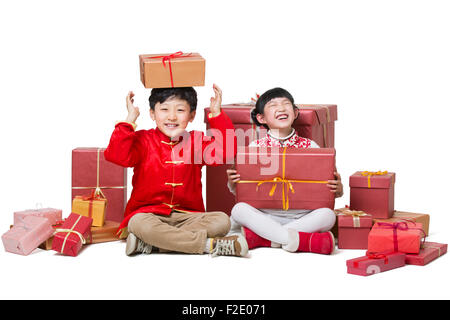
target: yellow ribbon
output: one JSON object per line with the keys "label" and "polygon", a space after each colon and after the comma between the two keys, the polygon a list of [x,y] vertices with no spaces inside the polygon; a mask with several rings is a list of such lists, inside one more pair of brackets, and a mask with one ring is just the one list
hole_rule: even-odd
{"label": "yellow ribbon", "polygon": [[104,188],[111,189],[124,189],[127,187],[123,186],[112,186],[100,187],[100,181],[99,183],[100,177],[100,154],[101,150],[102,149],[98,148],[97,153],[97,159],[96,180],[96,186],[94,187],[72,187],[72,189],[78,189],[76,190],[83,189],[95,189],[93,194],[94,198],[102,198],[106,199],[105,195],[104,194],[101,189],[106,189]]}
{"label": "yellow ribbon", "polygon": [[338,210],[339,212],[338,216],[339,215],[343,215],[352,216],[353,218],[353,227],[359,228],[360,226],[360,216],[367,216],[367,214],[365,212],[361,211],[346,209],[342,210]]}
{"label": "yellow ribbon", "polygon": [[369,171],[364,171],[360,173],[362,174],[360,175],[367,176],[368,178],[368,188],[371,188],[371,176],[374,175],[384,175],[388,174],[388,171],[379,171],[375,172]]}
{"label": "yellow ribbon", "polygon": [[75,230],[73,230],[77,224],[80,220],[82,216],[80,215],[73,225],[70,229],[66,229],[60,228],[55,229],[54,235],[57,233],[66,232],[67,234],[64,239],[62,247],[60,252],[63,253],[65,245],[69,235],[72,233],[78,235],[83,245],[84,243],[85,245],[86,241],[82,234],[79,232]]}
{"label": "yellow ribbon", "polygon": [[278,184],[278,183],[282,183],[282,198],[283,210],[289,210],[289,197],[288,199],[289,189],[292,193],[296,193],[292,184],[293,183],[328,183],[328,181],[312,180],[302,180],[286,179],[285,174],[285,165],[286,151],[287,147],[284,147],[283,151],[282,160],[282,177],[276,177],[271,179],[263,180],[241,180],[237,183],[257,183],[256,190],[258,191],[259,186],[265,183],[273,183],[272,187],[269,193],[269,196],[273,196],[274,193]]}

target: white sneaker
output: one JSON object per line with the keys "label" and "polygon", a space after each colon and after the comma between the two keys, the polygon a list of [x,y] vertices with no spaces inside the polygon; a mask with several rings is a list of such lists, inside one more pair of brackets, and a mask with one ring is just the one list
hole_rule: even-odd
{"label": "white sneaker", "polygon": [[130,232],[127,238],[126,251],[126,255],[129,256],[133,254],[141,253],[145,253],[147,254],[151,253],[152,249],[152,246],[146,243],[140,239],[136,237],[133,233]]}
{"label": "white sneaker", "polygon": [[248,246],[247,242],[245,238],[241,233],[237,235],[227,236],[226,237],[214,238],[215,245],[211,255],[214,257],[220,255],[237,256],[242,257],[247,255],[248,251]]}

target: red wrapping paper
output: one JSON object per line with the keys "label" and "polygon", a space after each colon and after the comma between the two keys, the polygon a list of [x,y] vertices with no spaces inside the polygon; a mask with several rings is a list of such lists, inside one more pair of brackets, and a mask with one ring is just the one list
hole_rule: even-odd
{"label": "red wrapping paper", "polygon": [[[334,147],[334,142],[335,122],[337,119],[337,105],[326,105],[298,104],[300,111],[299,116],[293,125],[298,134],[303,137],[308,138],[316,142],[320,147]],[[206,166],[206,211],[223,211],[229,215],[236,202],[235,196],[229,192],[227,185],[227,177],[226,170],[233,167],[231,164],[218,166]],[[222,110],[227,114],[232,121],[237,134],[237,140],[238,146],[247,146],[250,142],[261,138],[265,136],[267,132],[265,128],[256,126],[251,119],[250,112],[254,107],[254,103],[237,103],[222,106]],[[209,113],[209,108],[205,108],[205,122],[208,130],[207,114]],[[239,131],[246,134],[238,134]]]}
{"label": "red wrapping paper", "polygon": [[395,173],[389,172],[384,175],[362,175],[365,172],[359,171],[350,176],[349,180],[350,190],[350,210],[360,210],[370,214],[375,218],[382,218],[384,219],[391,218],[394,212],[394,195]]}
{"label": "red wrapping paper", "polygon": [[406,264],[417,265],[422,266],[426,265],[432,261],[445,254],[447,250],[448,245],[440,243],[432,242],[425,242],[420,250],[418,254],[406,254]]}
{"label": "red wrapping paper", "polygon": [[395,252],[375,254],[367,251],[366,256],[348,260],[346,261],[347,269],[347,273],[357,275],[366,276],[394,269],[405,265],[405,259],[406,255],[403,253]]}
{"label": "red wrapping paper", "polygon": [[[337,215],[338,231],[338,248],[343,249],[367,249],[368,245],[368,237],[370,230],[372,226],[372,216],[363,212],[359,211],[354,211],[343,209],[339,209],[342,211],[336,210]],[[354,212],[354,215],[350,214]],[[346,212],[347,214],[343,213]]]}
{"label": "red wrapping paper", "polygon": [[127,169],[105,160],[104,155],[104,148],[77,148],[72,151],[72,200],[77,196],[88,196],[99,189],[107,200],[107,204],[105,214],[105,220],[120,222],[123,220],[124,213],[127,200]]}
{"label": "red wrapping paper", "polygon": [[[331,148],[292,149],[288,148],[269,148],[265,149],[252,147],[238,149],[236,168],[241,177],[241,179],[236,188],[236,202],[245,202],[257,208],[288,210],[289,209],[307,209],[312,210],[325,207],[334,209],[334,195],[327,186],[327,181],[334,178],[335,162],[335,150]],[[265,157],[271,160],[267,165]],[[261,155],[267,150],[267,156]],[[261,172],[266,169],[273,172]],[[256,160],[256,164],[251,163]]]}
{"label": "red wrapping paper", "polygon": [[60,227],[56,229],[54,235],[52,245],[52,249],[60,253],[71,256],[77,256],[81,248],[85,243],[90,242],[92,237],[91,234],[92,219],[90,218],[73,213],[71,213],[66,219]]}
{"label": "red wrapping paper", "polygon": [[375,252],[396,251],[406,253],[419,253],[422,238],[425,234],[420,223],[399,222],[387,223],[377,222],[372,228],[369,234],[368,241],[368,251]]}

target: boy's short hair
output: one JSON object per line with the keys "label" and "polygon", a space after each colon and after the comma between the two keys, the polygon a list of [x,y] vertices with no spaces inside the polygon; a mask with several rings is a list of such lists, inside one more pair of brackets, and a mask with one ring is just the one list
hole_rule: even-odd
{"label": "boy's short hair", "polygon": [[266,104],[271,100],[275,98],[286,98],[292,103],[294,110],[297,108],[294,103],[294,99],[292,95],[286,90],[279,87],[278,87],[268,90],[261,95],[256,102],[255,107],[251,112],[251,117],[253,121],[256,125],[266,127],[264,128],[269,129],[267,125],[259,123],[256,116],[258,114],[264,114],[264,109]]}
{"label": "boy's short hair", "polygon": [[152,89],[149,99],[150,108],[155,111],[155,105],[158,103],[163,103],[170,98],[177,98],[185,101],[189,104],[190,108],[190,112],[195,111],[197,106],[197,93],[193,87],[177,87],[173,88],[156,88]]}

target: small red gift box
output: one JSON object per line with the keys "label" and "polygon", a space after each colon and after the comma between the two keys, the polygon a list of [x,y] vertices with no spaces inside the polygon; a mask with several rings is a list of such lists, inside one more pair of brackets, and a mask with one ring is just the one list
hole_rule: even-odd
{"label": "small red gift box", "polygon": [[370,214],[375,218],[391,218],[394,212],[394,195],[395,173],[387,172],[388,171],[380,172],[359,171],[350,176],[349,180],[350,190],[350,210],[360,210]]}
{"label": "small red gift box", "polygon": [[373,252],[381,252],[390,251],[408,253],[419,253],[422,238],[425,234],[420,223],[398,222],[390,223],[376,222],[369,233],[368,242],[368,251]]}
{"label": "small red gift box", "polygon": [[417,265],[423,266],[443,255],[447,252],[447,244],[438,243],[434,242],[425,242],[420,250],[418,254],[406,254],[406,264]]}
{"label": "small red gift box", "polygon": [[[301,137],[309,138],[314,141],[321,147],[333,148],[335,139],[335,123],[338,118],[336,105],[326,104],[297,104],[299,111],[299,116],[293,124],[294,128]],[[231,165],[223,165],[219,166],[206,166],[206,211],[223,211],[229,215],[236,202],[235,196],[229,192],[227,185],[227,177],[226,170],[231,168]],[[256,126],[253,122],[250,114],[255,105],[254,103],[235,103],[233,104],[223,105],[222,109],[232,121],[235,128],[238,147],[248,146],[250,142],[265,137],[267,133],[266,128]],[[210,129],[207,119],[209,108],[205,108],[204,120],[206,124],[206,129]]]}
{"label": "small red gift box", "polygon": [[368,245],[368,237],[370,230],[372,226],[372,216],[362,211],[357,211],[346,209],[336,209],[338,221],[338,248],[343,249],[367,249]]}
{"label": "small red gift box", "polygon": [[77,148],[72,151],[72,200],[77,196],[85,196],[94,193],[95,196],[107,199],[107,203],[104,220],[122,222],[127,200],[127,168],[122,167],[105,160],[104,155],[104,148]]}
{"label": "small red gift box", "polygon": [[400,267],[405,266],[405,260],[406,254],[397,252],[381,253],[375,254],[367,251],[366,256],[348,260],[346,261],[347,269],[347,273],[357,275],[366,276],[394,269]]}
{"label": "small red gift box", "polygon": [[238,149],[236,164],[237,171],[240,175],[240,180],[236,188],[236,202],[245,202],[257,208],[288,210],[289,209],[307,209],[312,210],[326,207],[334,209],[334,195],[327,186],[328,180],[334,179],[335,163],[335,148],[313,148],[309,149],[283,148],[263,148],[247,147]]}
{"label": "small red gift box", "polygon": [[71,213],[66,219],[61,226],[55,230],[54,236],[52,244],[52,249],[63,254],[71,256],[77,256],[79,251],[83,245],[87,242],[91,241],[91,231],[92,219],[90,218],[73,213]]}

